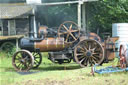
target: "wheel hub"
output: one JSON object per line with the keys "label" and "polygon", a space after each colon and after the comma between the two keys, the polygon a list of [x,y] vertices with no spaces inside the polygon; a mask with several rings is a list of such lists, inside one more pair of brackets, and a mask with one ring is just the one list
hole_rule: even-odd
{"label": "wheel hub", "polygon": [[21,59],[20,62],[24,64],[26,61],[23,59]]}
{"label": "wheel hub", "polygon": [[92,57],[92,52],[91,51],[87,51],[86,54],[86,56],[90,57],[91,55]]}

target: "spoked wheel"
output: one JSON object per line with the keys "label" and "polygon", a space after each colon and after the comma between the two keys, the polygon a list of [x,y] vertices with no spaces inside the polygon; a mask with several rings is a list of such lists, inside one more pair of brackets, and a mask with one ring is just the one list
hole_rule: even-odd
{"label": "spoked wheel", "polygon": [[29,51],[25,50],[21,50],[21,51],[16,52],[13,57],[12,60],[12,65],[14,66],[15,70],[25,72],[31,69],[34,63],[34,59],[32,55]]}
{"label": "spoked wheel", "polygon": [[64,37],[64,39],[65,43],[66,43],[70,44],[74,42],[79,38],[80,34],[80,30],[77,24],[71,21],[65,21],[65,22],[61,24],[58,30],[58,36],[60,37]]}
{"label": "spoked wheel", "polygon": [[32,54],[34,58],[34,63],[33,68],[38,68],[42,61],[42,56],[40,52],[33,52]]}
{"label": "spoked wheel", "polygon": [[80,64],[81,67],[91,66],[95,64],[101,64],[103,62],[104,58],[104,52],[103,48],[99,42],[95,40],[88,39],[86,40],[80,41],[76,47],[75,46],[74,55],[75,59],[78,64]]}

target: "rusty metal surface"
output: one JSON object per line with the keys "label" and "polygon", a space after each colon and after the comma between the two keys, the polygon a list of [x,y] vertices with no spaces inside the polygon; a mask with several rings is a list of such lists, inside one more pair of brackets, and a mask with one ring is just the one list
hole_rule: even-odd
{"label": "rusty metal surface", "polygon": [[89,39],[93,39],[98,41],[101,42],[101,38],[95,33],[91,32],[89,34],[88,32],[88,37]]}
{"label": "rusty metal surface", "polygon": [[107,56],[109,61],[114,60],[115,56],[115,52],[111,51],[112,50],[107,50],[106,54],[107,52]]}
{"label": "rusty metal surface", "polygon": [[[47,36],[47,31],[48,27],[46,26],[41,26],[39,29],[39,37],[44,36],[45,39]],[[41,35],[41,32],[43,32],[43,35]]]}
{"label": "rusty metal surface", "polygon": [[16,35],[12,36],[0,36],[0,42],[1,40],[5,40],[18,39],[24,37],[24,35]]}
{"label": "rusty metal surface", "polygon": [[115,56],[115,51],[116,47],[115,46],[115,42],[120,38],[118,37],[111,37],[110,39],[110,37],[106,40],[105,40],[104,44],[101,45],[104,47],[105,52],[105,56],[106,56],[108,60],[114,60]]}
{"label": "rusty metal surface", "polygon": [[47,38],[45,39],[40,42],[35,42],[34,44],[35,48],[34,46],[35,49],[40,49],[41,52],[54,51],[59,51],[64,49],[65,48],[64,39],[65,38]]}

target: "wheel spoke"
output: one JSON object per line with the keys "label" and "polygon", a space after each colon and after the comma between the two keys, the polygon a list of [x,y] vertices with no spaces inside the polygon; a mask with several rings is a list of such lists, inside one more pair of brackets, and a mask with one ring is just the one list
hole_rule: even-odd
{"label": "wheel spoke", "polygon": [[36,60],[34,61],[38,64],[40,62]]}
{"label": "wheel spoke", "polygon": [[87,51],[87,48],[84,46],[83,46],[85,51]]}
{"label": "wheel spoke", "polygon": [[67,33],[69,32],[62,32],[64,33],[59,33],[59,35],[69,34]]}
{"label": "wheel spoke", "polygon": [[96,63],[96,62],[91,56],[92,62],[94,62],[95,65]]}
{"label": "wheel spoke", "polygon": [[68,28],[64,25],[63,24],[64,29],[68,32],[69,32]]}
{"label": "wheel spoke", "polygon": [[71,32],[70,34],[73,38],[75,40],[77,40],[76,37],[74,37],[74,36]]}
{"label": "wheel spoke", "polygon": [[100,60],[98,59],[94,56],[92,56],[93,59],[98,62]]}
{"label": "wheel spoke", "polygon": [[69,38],[69,34],[67,34],[66,41],[67,42]]}
{"label": "wheel spoke", "polygon": [[79,48],[84,52],[85,51],[84,48],[80,47],[82,46],[77,46],[77,48]]}
{"label": "wheel spoke", "polygon": [[79,61],[81,62],[79,63],[81,63],[87,58],[85,57]]}
{"label": "wheel spoke", "polygon": [[89,43],[88,48],[90,51],[91,47],[91,43]]}
{"label": "wheel spoke", "polygon": [[21,63],[19,60],[15,60],[15,63]]}
{"label": "wheel spoke", "polygon": [[78,60],[80,60],[84,58],[84,56],[80,56],[79,58],[78,56]]}
{"label": "wheel spoke", "polygon": [[84,65],[86,63],[87,66],[87,62],[88,58],[87,56],[85,60],[84,61]]}
{"label": "wheel spoke", "polygon": [[78,56],[85,55],[83,53],[79,53],[75,54]]}
{"label": "wheel spoke", "polygon": [[79,32],[79,30],[71,30],[70,32],[72,33],[73,32]]}
{"label": "wheel spoke", "polygon": [[85,44],[83,44],[86,49],[87,51],[88,49],[87,50],[88,46],[88,45],[87,41],[85,42],[83,43]]}
{"label": "wheel spoke", "polygon": [[94,51],[93,52],[95,51],[96,47],[90,50]]}
{"label": "wheel spoke", "polygon": [[[34,56],[34,57],[38,55],[39,54],[34,52],[33,56]],[[35,54],[36,55],[34,55],[34,54]]]}
{"label": "wheel spoke", "polygon": [[17,67],[19,68],[22,64],[23,63],[19,63]]}
{"label": "wheel spoke", "polygon": [[72,29],[72,23],[69,28],[70,32]]}
{"label": "wheel spoke", "polygon": [[38,57],[34,56],[34,59],[40,59],[40,57]]}
{"label": "wheel spoke", "polygon": [[92,53],[92,55],[98,55],[100,53]]}
{"label": "wheel spoke", "polygon": [[89,57],[87,60],[87,67],[89,63]]}

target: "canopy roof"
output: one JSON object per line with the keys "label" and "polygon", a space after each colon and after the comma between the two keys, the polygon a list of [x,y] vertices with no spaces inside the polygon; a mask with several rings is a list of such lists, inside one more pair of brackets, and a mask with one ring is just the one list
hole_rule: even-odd
{"label": "canopy roof", "polygon": [[0,19],[6,19],[19,18],[27,18],[28,16],[28,15],[32,14],[32,10],[33,8],[31,6],[27,5],[11,4],[12,5],[8,4],[4,4],[0,5]]}

